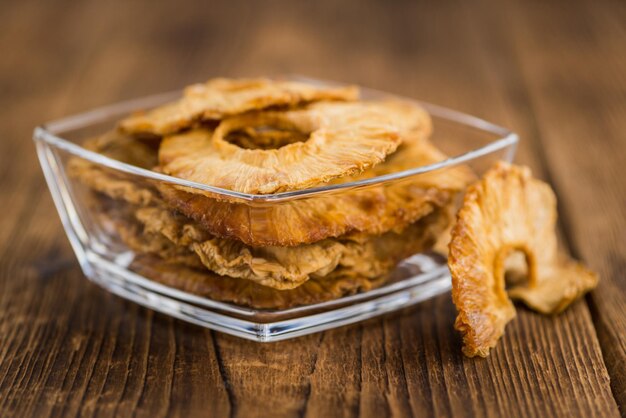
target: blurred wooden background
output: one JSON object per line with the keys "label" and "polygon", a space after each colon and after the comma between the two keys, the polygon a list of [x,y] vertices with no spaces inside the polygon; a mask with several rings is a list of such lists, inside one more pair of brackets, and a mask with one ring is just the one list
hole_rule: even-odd
{"label": "blurred wooden background", "polygon": [[[0,2],[0,255],[0,416],[206,416],[543,416],[618,416],[626,410],[626,1],[571,2],[511,1],[503,5],[495,0],[431,2],[384,1],[245,2],[37,1]],[[522,142],[517,158],[553,184],[560,202],[561,229],[570,252],[602,275],[598,289],[557,318],[541,317],[522,308],[489,359],[468,359],[461,356],[459,336],[452,329],[455,312],[448,294],[395,315],[283,343],[260,345],[213,332],[154,313],[113,296],[85,280],[67,242],[40,171],[30,137],[33,127],[41,122],[116,101],[173,89],[214,76],[274,75],[289,73],[353,82],[430,101],[474,114],[519,131]]]}

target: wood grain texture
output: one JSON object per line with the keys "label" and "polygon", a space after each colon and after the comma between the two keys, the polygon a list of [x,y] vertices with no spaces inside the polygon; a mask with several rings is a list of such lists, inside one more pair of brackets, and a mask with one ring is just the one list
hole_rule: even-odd
{"label": "wood grain texture", "polygon": [[[626,245],[624,241],[626,208],[626,6],[619,1],[551,3],[518,1],[506,3],[482,0],[422,3],[360,1],[187,3],[34,1],[0,2],[0,109],[0,205],[4,210],[0,220],[0,416],[240,416],[312,417],[401,416],[618,416],[626,410]],[[37,164],[30,134],[36,123],[103,104],[167,90],[216,75],[270,75],[297,72],[319,78],[350,81],[419,98],[471,113],[513,128],[523,137],[517,159],[551,182],[559,197],[563,238],[570,251],[601,274],[599,289],[558,317],[542,317],[521,308],[497,348],[484,360],[462,357],[459,336],[451,330],[456,312],[447,294],[413,308],[364,323],[280,343],[261,345],[213,332],[146,310],[109,294],[85,280],[65,238]]]}

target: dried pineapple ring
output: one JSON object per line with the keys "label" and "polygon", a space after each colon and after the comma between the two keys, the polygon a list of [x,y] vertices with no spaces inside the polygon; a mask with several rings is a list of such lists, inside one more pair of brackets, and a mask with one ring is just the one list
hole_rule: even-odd
{"label": "dried pineapple ring", "polygon": [[[325,238],[338,237],[351,232],[360,232],[370,234],[379,234],[392,230],[399,231],[436,208],[449,205],[457,193],[465,188],[475,177],[468,167],[458,166],[421,174],[402,181],[377,185],[372,187],[272,204],[260,207],[241,202],[232,202],[197,193],[198,189],[180,188],[164,184],[159,184],[159,191],[169,205],[197,222],[214,236],[236,239],[253,246],[291,246],[316,242]],[[400,171],[441,161],[447,157],[425,138],[417,134],[415,139],[403,143],[397,151],[380,164],[354,178],[340,178],[336,182],[358,180]]]}
{"label": "dried pineapple ring", "polygon": [[[136,180],[132,177],[80,158],[71,158],[68,163],[68,171],[71,176],[79,179],[83,183],[92,189],[108,195],[114,199],[120,199],[138,205],[145,205],[153,203],[160,199],[156,193],[138,186]],[[97,152],[106,156],[141,168],[152,169],[157,163],[156,150],[149,145],[116,131],[111,131],[99,137],[88,140],[83,145],[86,149]]]}
{"label": "dried pineapple ring", "polygon": [[173,263],[151,255],[138,255],[131,266],[132,270],[162,284],[206,297],[214,300],[227,302],[259,309],[281,309],[318,303],[369,290],[379,287],[388,281],[386,277],[370,279],[356,275],[337,276],[331,279],[312,279],[297,288],[288,290],[278,290],[261,285],[246,279],[230,278],[225,278],[207,270],[201,270],[190,268],[183,264]]}
{"label": "dried pineapple ring", "polygon": [[[165,138],[162,142],[159,151],[159,161],[164,172],[184,179],[245,193],[264,194],[302,189],[328,182],[334,179],[359,173],[383,161],[387,155],[395,151],[408,131],[417,129],[426,130],[430,128],[428,114],[416,105],[380,103],[333,103],[326,102],[314,104],[305,109],[242,115],[223,121],[214,132],[204,129],[199,129]],[[228,142],[224,138],[228,133],[257,124],[288,126],[311,134],[307,141],[288,144],[277,149],[244,149]]]}
{"label": "dried pineapple ring", "polygon": [[176,102],[166,104],[147,112],[133,115],[120,122],[120,129],[130,133],[150,133],[158,135],[168,135],[189,127],[199,120],[218,120],[225,117],[275,106],[286,106],[290,107],[321,100],[357,100],[359,93],[355,86],[326,88],[313,86],[305,83],[285,81],[276,81],[265,79],[232,79],[216,78],[205,83],[190,86],[185,89],[183,98]]}
{"label": "dried pineapple ring", "polygon": [[[164,183],[156,184],[162,195],[149,183],[141,182],[111,170],[102,170],[87,161],[77,159],[71,161],[71,175],[89,187],[116,200],[121,200],[140,206],[165,204],[161,198],[165,199],[168,205],[199,223],[202,227],[215,236],[236,239],[253,246],[291,246],[310,243],[354,232],[380,234],[391,230],[400,232],[407,226],[440,207],[449,205],[453,196],[476,179],[467,167],[459,166],[422,174],[401,182],[286,202],[260,207],[239,202],[224,201],[201,194],[186,192],[198,190],[186,188],[180,190]],[[417,133],[416,137],[405,141],[397,151],[380,164],[354,178],[342,178],[335,181],[353,181],[405,170],[443,160],[448,157]],[[154,166],[157,157],[150,147],[135,139],[113,133],[94,142],[88,148],[101,153],[146,168]]]}
{"label": "dried pineapple ring", "polygon": [[546,314],[560,312],[572,302],[597,284],[598,277],[579,264],[569,260],[565,261],[559,259],[555,231],[556,215],[556,198],[548,185],[531,177],[530,169],[499,162],[495,167],[488,171],[480,181],[468,188],[462,206],[457,215],[457,222],[452,231],[448,262],[452,277],[452,296],[458,311],[455,328],[463,334],[463,353],[470,357],[477,355],[485,358],[503,333],[505,325],[515,316],[515,310],[505,290],[504,272],[507,255],[513,250],[520,250],[525,254],[528,264],[528,283],[516,286],[509,291],[509,296],[521,300],[530,307]]}
{"label": "dried pineapple ring", "polygon": [[402,233],[389,232],[379,236],[349,237],[323,240],[313,244],[290,247],[250,247],[236,240],[225,240],[211,236],[183,217],[178,216],[161,207],[139,208],[133,216],[143,225],[143,230],[135,242],[144,243],[145,252],[161,254],[162,248],[159,240],[166,237],[176,249],[185,248],[196,254],[206,268],[222,276],[241,278],[254,281],[262,285],[279,289],[293,289],[313,278],[325,278],[349,273],[368,278],[375,278],[387,274],[401,259],[430,248],[438,235],[450,222],[449,210],[441,208],[406,228]]}

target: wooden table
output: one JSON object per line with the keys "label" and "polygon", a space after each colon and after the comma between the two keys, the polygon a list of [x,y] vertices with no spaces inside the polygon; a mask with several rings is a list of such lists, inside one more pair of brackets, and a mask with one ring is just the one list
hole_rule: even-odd
{"label": "wooden table", "polygon": [[[159,5],[155,2],[0,2],[0,191],[0,381],[0,416],[198,416],[495,416],[618,416],[626,411],[626,71],[626,3],[618,1],[556,3],[515,1],[503,7],[497,1],[412,3],[414,2],[331,1],[229,2]],[[463,358],[458,334],[452,331],[455,311],[448,294],[403,312],[361,324],[280,343],[262,345],[223,335],[157,314],[115,297],[85,280],[67,242],[39,169],[30,135],[37,123],[109,103],[172,89],[216,75],[272,75],[294,73],[351,82],[412,96],[474,114],[519,131],[522,141],[517,158],[553,185],[559,198],[560,228],[569,251],[602,275],[599,288],[558,317],[544,317],[521,308],[500,343],[487,360]]]}

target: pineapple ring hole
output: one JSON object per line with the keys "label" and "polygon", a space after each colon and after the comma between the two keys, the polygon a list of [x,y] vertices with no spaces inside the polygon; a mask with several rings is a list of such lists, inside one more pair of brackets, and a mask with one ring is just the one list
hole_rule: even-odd
{"label": "pineapple ring hole", "polygon": [[244,116],[228,119],[222,122],[218,128],[221,132],[221,140],[243,149],[253,149],[263,150],[278,149],[290,144],[301,142],[305,142],[309,139],[311,132],[300,127],[294,123],[285,119],[277,117],[272,117],[265,115],[244,115]]}
{"label": "pineapple ring hole", "polygon": [[509,251],[504,260],[504,277],[505,285],[507,289],[511,287],[518,286],[528,282],[529,268],[529,263],[528,258],[525,252],[519,249],[514,249]]}
{"label": "pineapple ring hole", "polygon": [[505,244],[495,253],[494,266],[495,287],[494,292],[499,302],[503,307],[510,303],[507,290],[521,285],[534,283],[533,276],[535,266],[533,254],[524,244]]}

